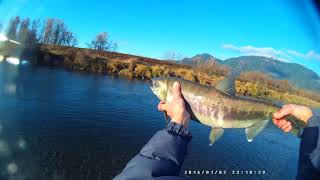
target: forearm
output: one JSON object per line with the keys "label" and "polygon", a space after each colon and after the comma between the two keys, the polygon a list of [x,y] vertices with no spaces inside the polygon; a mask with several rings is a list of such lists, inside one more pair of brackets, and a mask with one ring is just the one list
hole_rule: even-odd
{"label": "forearm", "polygon": [[184,159],[187,153],[188,145],[191,139],[180,135],[174,132],[163,129],[165,130],[158,131],[141,150],[127,165],[123,171],[114,179],[126,179],[129,177],[135,177],[138,179],[146,179],[154,177],[169,176],[178,176],[180,172]]}
{"label": "forearm", "polygon": [[[310,155],[310,159],[313,166],[319,171],[320,171],[320,129],[320,117],[318,116],[314,116],[309,120],[307,124],[307,128],[304,129],[303,135],[305,135],[302,140],[303,141],[310,141],[309,146],[310,144],[310,151],[311,149]],[[303,143],[306,144],[306,142]],[[311,141],[309,140],[313,140]]]}
{"label": "forearm", "polygon": [[320,138],[319,140],[320,134],[320,120],[319,116],[315,116],[308,120],[307,126],[303,131],[301,137],[300,150],[299,155],[298,174],[297,179],[305,178],[306,176],[319,175],[320,169]]}

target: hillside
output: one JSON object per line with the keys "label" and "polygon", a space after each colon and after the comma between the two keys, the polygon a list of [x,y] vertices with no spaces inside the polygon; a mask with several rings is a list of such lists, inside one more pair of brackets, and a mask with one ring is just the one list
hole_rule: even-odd
{"label": "hillside", "polygon": [[277,79],[285,79],[294,85],[298,87],[307,89],[319,92],[320,90],[320,77],[316,73],[309,69],[299,64],[294,63],[290,63],[284,62],[269,58],[264,57],[252,56],[244,56],[240,57],[227,59],[222,63],[238,71],[259,71],[270,74]]}
{"label": "hillside", "polygon": [[[320,77],[316,73],[309,69],[301,65],[294,63],[290,63],[279,61],[275,59],[265,57],[255,56],[243,56],[239,57],[231,58],[223,61],[213,58],[213,60],[221,65],[225,65],[229,67],[234,71],[242,72],[247,71],[258,71],[272,75],[274,78],[282,80],[288,80],[292,84],[298,87],[318,92],[320,91]],[[212,58],[206,58],[208,57],[213,57],[209,55],[203,56],[201,54],[191,58],[187,58],[181,61],[182,64],[191,64],[188,62],[197,62],[197,64],[205,63],[204,64],[208,63]]]}
{"label": "hillside", "polygon": [[215,61],[215,62],[220,64],[223,63],[222,60],[219,59],[212,56],[212,55],[205,53],[201,54],[199,54],[190,58],[186,58],[182,59],[180,63],[183,64],[191,65],[195,65],[205,63],[207,63],[211,61]]}

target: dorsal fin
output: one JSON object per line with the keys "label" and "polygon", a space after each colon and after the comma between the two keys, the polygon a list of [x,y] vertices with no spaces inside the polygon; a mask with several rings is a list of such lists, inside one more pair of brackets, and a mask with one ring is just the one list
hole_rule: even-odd
{"label": "dorsal fin", "polygon": [[236,75],[231,73],[231,74],[224,79],[219,82],[218,83],[215,87],[216,89],[220,90],[220,91],[232,96],[236,95],[235,83],[235,79]]}

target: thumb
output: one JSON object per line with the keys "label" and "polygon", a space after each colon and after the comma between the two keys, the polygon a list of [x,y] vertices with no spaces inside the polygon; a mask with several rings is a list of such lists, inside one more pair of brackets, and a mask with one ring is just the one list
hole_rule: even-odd
{"label": "thumb", "polygon": [[173,96],[177,96],[181,97],[181,84],[180,83],[176,81],[175,83],[174,81],[173,88]]}
{"label": "thumb", "polygon": [[168,105],[163,101],[161,101],[158,105],[158,110],[161,111],[167,111],[168,107]]}
{"label": "thumb", "polygon": [[273,114],[273,117],[276,119],[281,119],[288,115],[289,115],[293,112],[293,108],[289,105],[287,106],[285,106],[277,112]]}

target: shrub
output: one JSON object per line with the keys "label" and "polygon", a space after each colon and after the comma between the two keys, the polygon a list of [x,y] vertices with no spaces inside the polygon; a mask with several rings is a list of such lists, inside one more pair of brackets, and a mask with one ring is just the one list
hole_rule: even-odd
{"label": "shrub", "polygon": [[150,69],[150,67],[146,65],[140,64],[136,66],[135,71],[135,75],[140,78],[144,79],[145,78],[150,79],[152,76]]}
{"label": "shrub", "polygon": [[212,75],[225,76],[229,73],[230,69],[227,67],[223,65],[221,65],[214,61],[209,61],[205,63],[199,63],[195,65],[195,68],[199,71],[203,72],[209,75]]}
{"label": "shrub", "polygon": [[155,65],[151,67],[152,75],[152,77],[160,77],[164,76],[164,71],[160,66],[156,65]]}

